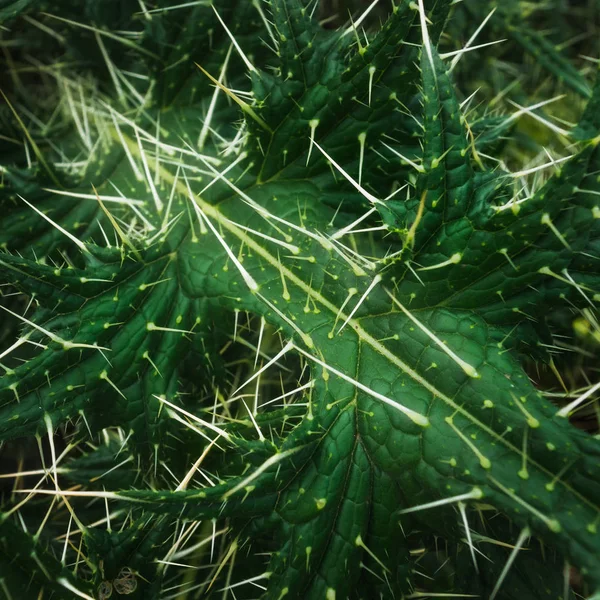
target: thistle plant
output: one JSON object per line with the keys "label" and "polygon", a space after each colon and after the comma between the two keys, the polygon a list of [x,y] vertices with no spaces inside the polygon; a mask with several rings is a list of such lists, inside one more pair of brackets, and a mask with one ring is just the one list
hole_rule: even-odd
{"label": "thistle plant", "polygon": [[[3,489],[0,517],[0,596],[7,598],[238,598],[303,599],[476,597],[514,599],[598,598],[600,593],[600,446],[595,436],[572,425],[570,417],[593,404],[599,383],[566,388],[556,351],[577,350],[576,331],[599,332],[594,311],[600,296],[600,93],[594,60],[580,59],[529,25],[524,3],[452,2],[448,0],[403,0],[357,12],[344,26],[332,27],[316,1],[278,0],[191,2],[19,0],[1,4],[2,56],[0,271],[2,278],[0,429]],[[532,78],[511,77],[515,65],[529,65]],[[551,389],[540,384],[540,371],[553,375]],[[483,31],[491,36],[490,46],[475,39]],[[574,123],[551,110],[562,105]],[[594,357],[596,346],[579,351]]]}

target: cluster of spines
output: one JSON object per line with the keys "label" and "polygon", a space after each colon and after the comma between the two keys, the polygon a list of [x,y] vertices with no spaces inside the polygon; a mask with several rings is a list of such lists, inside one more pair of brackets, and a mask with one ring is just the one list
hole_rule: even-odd
{"label": "cluster of spines", "polygon": [[[298,336],[297,344],[289,343],[283,346],[282,351],[253,374],[247,383],[257,380],[264,371],[291,350],[295,350],[311,362],[319,366],[328,377],[337,376],[369,395],[397,409],[414,423],[423,427],[428,425],[427,417],[372,389],[347,375],[312,352],[314,344],[313,338],[306,330],[302,330],[285,312],[278,307],[279,300],[271,299],[261,291],[256,278],[246,268],[243,263],[243,252],[237,251],[230,246],[226,238],[227,233],[232,234],[246,245],[250,252],[256,253],[278,272],[281,284],[280,297],[286,302],[294,299],[289,290],[299,288],[306,296],[307,313],[325,309],[334,312],[338,328],[330,331],[335,338],[345,330],[353,330],[360,339],[381,353],[386,354],[386,344],[374,338],[360,326],[360,322],[353,318],[367,300],[374,288],[381,284],[381,276],[376,275],[358,288],[354,287],[349,288],[344,302],[348,302],[348,312],[344,314],[344,307],[330,302],[317,290],[313,290],[312,285],[305,282],[291,269],[283,265],[280,255],[264,250],[262,241],[258,244],[250,234],[255,233],[264,240],[266,233],[250,230],[228,219],[210,205],[192,197],[184,169],[181,180],[177,175],[171,177],[174,189],[185,198],[186,192],[191,202],[190,219],[190,226],[195,227],[200,234],[212,233],[226,252],[228,258],[235,267],[249,290],[268,306],[271,320],[282,322]],[[306,228],[300,217],[300,223],[293,222],[271,213],[253,200],[233,183],[227,184],[246,201],[248,205],[259,214],[261,218],[269,218],[289,228],[290,233],[295,232],[312,239],[316,238],[322,248],[331,255],[335,254],[352,267],[353,272],[359,277],[364,278],[373,263],[350,247],[335,241],[342,237],[341,229],[333,236],[334,240],[330,240]],[[391,293],[393,310],[398,309],[410,319],[418,330],[428,337],[433,347],[437,347],[457,365],[463,373],[472,378],[478,378],[478,369],[462,358],[450,347],[416,317]],[[139,175],[146,180],[156,211],[161,215],[164,207],[155,186],[143,145],[140,139],[141,132],[137,126],[134,129],[137,144],[123,135],[117,137],[124,142],[123,146],[125,154],[132,157],[137,156],[139,163],[132,159],[132,165],[138,165],[134,170],[140,171]],[[314,145],[332,164],[339,174],[351,183],[364,197],[375,205],[380,201],[362,186],[362,165],[365,148],[365,136],[358,138],[360,153],[358,174],[355,179],[322,148],[314,138],[318,124],[311,120],[309,133],[310,149]],[[454,424],[453,417],[446,417],[446,423],[465,443],[468,448],[474,452],[482,469],[490,469],[491,463],[477,448]],[[122,247],[129,246],[132,251],[136,244],[131,240],[133,230],[125,231],[115,220],[111,220]],[[145,328],[149,332],[161,331],[184,335],[189,335],[193,331],[159,325],[153,321],[148,321]],[[447,259],[435,264],[416,268],[422,270],[442,269],[460,263],[462,257],[458,254],[453,254]],[[225,499],[237,492],[251,493],[252,475],[250,475],[227,492]],[[460,508],[466,500],[481,498],[479,489],[475,487],[473,491],[450,498],[450,501],[456,500]],[[101,370],[99,378],[107,383],[120,395],[125,396],[111,379],[107,370]],[[540,422],[534,417],[517,400],[517,405],[532,428]],[[204,157],[195,153],[192,158],[200,160],[217,181],[217,172]],[[170,217],[168,211],[157,239],[167,235],[170,225]],[[81,342],[68,341],[61,338],[54,338],[50,336],[51,341],[69,345],[69,349],[82,346]],[[139,287],[139,291],[143,291],[160,283],[169,280],[159,279],[155,281],[142,282]],[[553,228],[553,224],[549,217],[544,222],[558,239],[561,239],[561,233]],[[526,458],[519,477],[526,480],[527,464]],[[434,159],[428,169],[439,166],[443,156]],[[424,38],[425,47],[429,60],[433,61],[432,52]],[[149,354],[145,357],[159,376],[160,374]],[[235,553],[234,544],[226,554],[228,561]],[[369,71],[369,97],[374,75]],[[259,438],[263,437],[257,422],[253,421]],[[415,163],[416,171],[421,172],[425,171],[425,167]],[[82,251],[87,252],[87,246],[76,240]],[[294,255],[300,244],[287,249]],[[281,246],[291,242],[279,240],[277,244]],[[156,141],[155,137],[149,137],[145,137],[145,141]],[[164,398],[158,398],[164,404],[170,401]],[[311,256],[305,257],[300,256],[295,259],[302,258],[310,260]],[[526,456],[526,442],[522,453]],[[558,529],[555,522],[550,529]],[[218,179],[225,181],[221,172]],[[419,6],[423,17],[422,1]],[[257,357],[260,347],[260,341],[257,346]],[[48,428],[52,431],[52,419]],[[461,511],[461,517],[464,522],[464,512]],[[274,238],[270,236],[269,242],[273,243]],[[260,471],[262,467],[257,467],[256,472]],[[41,331],[47,335],[52,332]],[[419,379],[423,384],[427,380]],[[172,405],[172,410],[179,410]],[[345,234],[352,230],[346,229]],[[412,225],[418,224],[418,219]],[[80,280],[81,284],[88,283]],[[522,172],[519,176],[527,174]]]}

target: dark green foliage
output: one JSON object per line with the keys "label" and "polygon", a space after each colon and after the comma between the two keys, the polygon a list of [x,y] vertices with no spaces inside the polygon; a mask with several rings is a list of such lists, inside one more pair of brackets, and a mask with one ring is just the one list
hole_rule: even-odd
{"label": "dark green foliage", "polygon": [[[198,3],[60,0],[1,4],[3,103],[0,113],[2,327],[0,331],[0,438],[16,464],[8,467],[0,514],[0,593],[10,599],[28,595],[58,598],[267,598],[271,599],[422,598],[450,595],[541,600],[600,594],[600,444],[568,421],[597,389],[589,380],[569,390],[571,405],[555,406],[557,384],[537,385],[533,370],[557,370],[552,351],[566,348],[597,356],[567,337],[594,326],[600,291],[600,79],[529,23],[521,3],[507,2],[490,20],[490,31],[511,41],[472,77],[473,57],[452,61],[453,52],[490,12],[489,2],[398,1],[383,22],[330,29],[317,21],[315,4],[292,0]],[[554,115],[543,95],[548,88],[565,94],[569,118]],[[500,100],[512,89],[511,64],[533,65],[529,80],[514,79],[514,105]],[[486,81],[480,97],[468,99],[478,81]]]}

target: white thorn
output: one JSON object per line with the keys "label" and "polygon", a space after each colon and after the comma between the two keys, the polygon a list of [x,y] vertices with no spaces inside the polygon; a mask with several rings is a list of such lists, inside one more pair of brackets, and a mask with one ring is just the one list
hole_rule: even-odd
{"label": "white thorn", "polygon": [[211,0],[196,0],[172,6],[168,6],[163,8],[159,8],[148,10],[147,9],[147,13],[151,15],[151,14],[165,12],[193,6],[197,6],[201,5],[204,6],[208,6],[212,4]]}
{"label": "white thorn", "polygon": [[522,177],[543,170],[561,163],[567,161],[575,155],[570,155],[565,157],[553,160],[551,162],[547,163],[528,169],[516,172],[510,173],[509,176],[515,178]]}
{"label": "white thorn", "polygon": [[312,339],[310,335],[304,332],[288,317],[271,302],[265,297],[261,294],[257,292],[257,296],[266,304],[270,307],[269,308],[288,324],[292,329],[298,333],[302,340],[308,348],[313,348],[314,344]]}
{"label": "white thorn", "polygon": [[[477,37],[479,34],[496,11],[497,7],[494,7],[486,17],[484,20],[464,46],[463,51],[466,51]],[[451,72],[459,61],[462,56],[462,52],[461,54],[457,54],[451,63],[448,69],[448,72]]]}
{"label": "white thorn", "polygon": [[361,195],[374,204],[381,204],[382,202],[366,190],[345,171],[316,141],[314,141],[314,144],[334,167],[358,190]]}
{"label": "white thorn", "polygon": [[494,588],[488,600],[494,600],[513,563],[522,547],[531,534],[530,528],[525,527],[521,532],[517,541],[509,556],[505,565],[502,570]]}
{"label": "white thorn", "polygon": [[400,411],[416,424],[422,427],[428,427],[430,423],[427,417],[371,389],[365,385],[343,373],[298,347],[294,346],[297,351],[308,358],[347,382],[352,384],[359,389],[372,397],[376,398]]}
{"label": "white thorn", "polygon": [[242,276],[246,284],[252,292],[257,292],[259,288],[257,283],[244,267],[227,244],[224,239],[219,233],[197,203],[193,200],[192,205],[197,213],[199,220],[203,219],[222,246]]}
{"label": "white thorn", "polygon": [[235,38],[226,25],[218,13],[214,5],[211,2],[211,6],[221,24],[230,38],[235,47],[243,61],[248,69],[252,72],[258,73],[258,71],[252,64],[246,56],[239,45]]}
{"label": "white thorn", "polygon": [[440,54],[440,58],[444,59],[452,57],[461,57],[464,53],[477,50],[483,48],[501,43],[508,41],[505,39],[501,39],[494,41],[490,42],[481,44],[467,48],[466,47],[459,50],[449,52]]}
{"label": "white thorn", "polygon": [[342,229],[339,230],[331,236],[331,239],[336,240],[342,237],[351,231],[356,225],[360,224],[363,220],[367,218],[372,214],[377,211],[377,207],[373,207],[363,215]]}
{"label": "white thorn", "polygon": [[285,451],[277,453],[269,458],[247,477],[238,484],[223,495],[223,499],[226,500],[232,495],[246,487],[250,483],[271,467],[291,455],[301,450],[303,446],[297,446]]}
{"label": "white thorn", "polygon": [[46,215],[33,205],[26,200],[19,194],[16,195],[31,208],[60,232],[67,237],[81,249],[84,253],[89,253],[88,249],[84,243],[62,227],[56,223]]}
{"label": "white thorn", "polygon": [[578,398],[561,409],[556,413],[556,416],[564,418],[568,418],[571,413],[581,404],[600,389],[600,382],[593,386]]}
{"label": "white thorn", "polygon": [[150,172],[149,166],[147,160],[139,135],[137,128],[135,134],[139,150],[139,155],[142,161],[142,163],[146,177],[146,180],[150,189],[155,205],[156,209],[158,213],[162,212],[163,208],[163,204],[159,196],[155,186],[153,178]]}
{"label": "white thorn", "polygon": [[371,283],[365,291],[352,310],[338,330],[337,335],[339,335],[346,325],[352,318],[353,316],[375,286],[380,283],[382,279],[381,275],[377,274],[373,279]]}
{"label": "white thorn", "polygon": [[234,395],[253,381],[258,377],[266,370],[274,364],[283,356],[293,348],[294,346],[292,342],[288,342],[275,356],[258,371],[255,373],[235,390],[232,395]]}
{"label": "white thorn", "polygon": [[461,367],[461,368],[469,377],[476,378],[480,377],[476,369],[458,356],[431,331],[426,327],[391,294],[389,290],[385,290],[395,305],[399,307],[404,314],[422,331],[444,352]]}
{"label": "white thorn", "polygon": [[170,402],[161,396],[154,394],[152,395],[162,403],[165,404],[174,410],[184,415],[193,421],[197,422],[198,424],[211,430],[228,440],[230,437],[229,433],[213,424],[200,418],[186,410]]}
{"label": "white thorn", "polygon": [[464,502],[459,502],[458,505],[459,511],[461,515],[467,538],[469,548],[474,566],[476,572],[479,573],[478,564],[476,558],[472,539],[467,517],[465,506]]}
{"label": "white thorn", "polygon": [[352,25],[345,29],[341,37],[343,37],[357,30],[357,29],[366,18],[373,8],[378,4],[379,0],[374,0],[367,8],[363,13],[356,21],[352,23]]}
{"label": "white thorn", "polygon": [[381,143],[393,153],[404,161],[420,173],[424,173],[425,169],[423,166],[418,164],[411,160],[406,157],[384,142]]}
{"label": "white thorn", "polygon": [[451,265],[460,263],[462,259],[462,255],[459,253],[455,253],[447,260],[437,264],[424,267],[420,267],[416,270],[420,271],[424,271],[433,270],[445,267]]}
{"label": "white thorn", "polygon": [[455,503],[473,499],[481,499],[483,496],[483,491],[479,488],[475,487],[470,492],[447,498],[415,506],[402,510],[397,514],[406,514],[419,511]]}
{"label": "white thorn", "polygon": [[311,156],[314,143],[314,139],[316,130],[319,124],[319,119],[313,119],[309,121],[310,133],[310,141],[309,150],[306,162],[306,165],[308,165],[310,161]]}
{"label": "white thorn", "polygon": [[77,596],[86,600],[94,600],[93,597],[83,592],[74,586],[66,579],[66,578],[62,577],[57,579],[57,583],[58,583],[65,588]]}
{"label": "white thorn", "polygon": [[422,33],[423,45],[428,57],[434,76],[435,78],[435,68],[431,43],[427,27],[427,19],[424,7],[423,0],[418,0],[418,4],[420,19]]}
{"label": "white thorn", "polygon": [[256,421],[255,417],[253,413],[248,407],[245,401],[246,400],[241,399],[255,428],[258,434],[261,441],[265,440],[265,438]]}
{"label": "white thorn", "polygon": [[[198,148],[202,151],[207,137],[210,130],[210,125],[215,108],[218,95],[221,90],[220,86],[216,85],[214,89],[204,122],[198,139]],[[222,66],[218,79],[218,83],[223,83],[233,45],[230,45]]]}

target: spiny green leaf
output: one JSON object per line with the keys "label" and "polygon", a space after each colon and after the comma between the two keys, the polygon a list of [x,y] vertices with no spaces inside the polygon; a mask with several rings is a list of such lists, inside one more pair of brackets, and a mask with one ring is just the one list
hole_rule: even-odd
{"label": "spiny green leaf", "polygon": [[[3,113],[11,138],[2,142],[3,174],[0,271],[8,290],[22,293],[2,305],[18,338],[1,351],[0,438],[18,446],[27,437],[39,451],[20,475],[25,482],[3,500],[6,527],[38,530],[44,544],[25,533],[20,543],[63,553],[78,574],[64,580],[106,599],[110,592],[141,597],[256,596],[310,600],[464,594],[558,598],[565,584],[554,576],[525,585],[522,569],[558,568],[535,549],[529,559],[514,558],[504,544],[525,543],[525,533],[576,567],[592,593],[598,590],[600,447],[597,439],[572,427],[567,417],[596,390],[592,383],[574,404],[559,411],[534,384],[521,359],[538,360],[556,332],[551,316],[555,311],[595,307],[600,292],[597,172],[600,168],[593,95],[568,158],[548,150],[550,163],[512,168],[521,150],[514,140],[499,148],[514,119],[476,106],[463,115],[454,81],[438,50],[451,2],[401,1],[378,30],[324,30],[299,0],[225,4],[61,3],[23,28],[25,45],[34,28],[54,26],[39,75],[22,80],[9,60],[11,111]],[[60,590],[63,564],[20,551],[15,559],[47,591]],[[539,62],[582,91],[580,71],[550,55]],[[41,76],[49,76],[47,105],[31,93]],[[543,48],[543,41],[523,28],[523,44]],[[64,55],[83,64],[60,63]],[[56,186],[46,179],[61,172]]]}
{"label": "spiny green leaf", "polygon": [[0,517],[0,589],[6,598],[15,597],[11,594],[18,592],[36,597],[48,589],[55,598],[67,600],[77,595],[87,594],[88,599],[91,585],[74,577],[70,570],[63,564],[33,535],[14,524],[3,513]]}
{"label": "spiny green leaf", "polygon": [[118,594],[126,595],[132,598],[159,598],[165,568],[151,558],[161,551],[166,554],[168,550],[170,523],[167,517],[157,518],[149,514],[135,519],[122,531],[108,531],[94,528],[87,531],[84,538],[91,559],[100,566],[94,581],[98,594],[101,589],[112,589]]}

